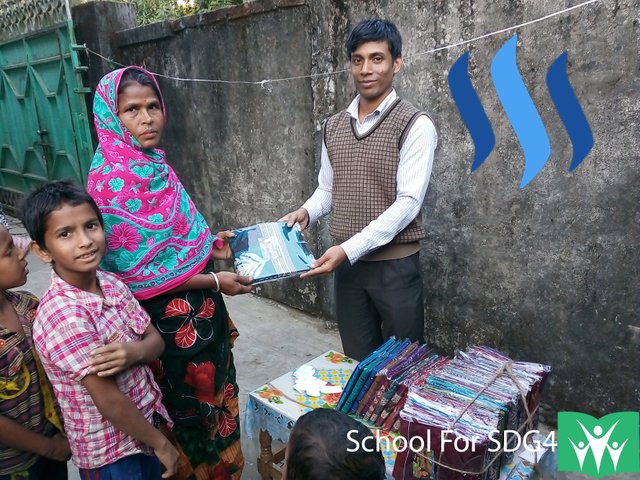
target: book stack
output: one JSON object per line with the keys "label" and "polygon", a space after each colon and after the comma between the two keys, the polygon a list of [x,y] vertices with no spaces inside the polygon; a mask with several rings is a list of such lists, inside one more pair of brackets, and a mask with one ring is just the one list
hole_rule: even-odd
{"label": "book stack", "polygon": [[358,364],[344,389],[336,408],[346,413],[358,416],[370,424],[390,432],[398,432],[400,424],[400,414],[410,388],[423,385],[432,370],[442,367],[448,360],[438,355],[423,345],[407,340],[398,340],[391,336],[384,344]]}

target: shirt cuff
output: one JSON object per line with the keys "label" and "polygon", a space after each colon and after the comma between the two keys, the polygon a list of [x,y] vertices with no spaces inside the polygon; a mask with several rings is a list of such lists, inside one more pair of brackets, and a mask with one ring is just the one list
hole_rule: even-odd
{"label": "shirt cuff", "polygon": [[357,234],[344,242],[340,245],[343,249],[349,260],[352,265],[368,252],[367,245],[359,239]]}
{"label": "shirt cuff", "polygon": [[307,226],[308,226],[314,223],[320,218],[321,214],[321,209],[317,207],[312,203],[308,201],[303,204],[301,208],[303,208],[308,211],[309,217],[309,221]]}

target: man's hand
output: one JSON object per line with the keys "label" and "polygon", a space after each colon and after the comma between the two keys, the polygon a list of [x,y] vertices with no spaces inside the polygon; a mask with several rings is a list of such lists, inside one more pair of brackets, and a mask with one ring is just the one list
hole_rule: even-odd
{"label": "man's hand", "polygon": [[137,342],[130,342],[122,343],[114,342],[98,348],[91,352],[91,368],[90,372],[99,376],[111,376],[126,370],[141,360],[136,347]]}
{"label": "man's hand", "polygon": [[217,275],[220,287],[219,291],[225,294],[232,296],[251,292],[252,288],[251,282],[253,281],[253,277],[243,276],[230,272],[219,272]]}
{"label": "man's hand", "polygon": [[300,275],[300,278],[314,277],[328,274],[334,271],[347,259],[347,255],[341,246],[333,246],[326,251],[320,258],[316,259],[312,265],[312,269]]}
{"label": "man's hand", "polygon": [[221,260],[225,260],[231,258],[232,254],[228,239],[233,237],[236,235],[231,231],[223,231],[217,233],[216,236],[220,240],[216,240],[216,243],[219,243],[221,239],[224,244],[220,247],[215,246],[212,250],[211,257],[212,259]]}
{"label": "man's hand", "polygon": [[299,223],[302,230],[308,226],[309,220],[309,215],[307,209],[301,208],[297,210],[289,213],[278,220],[287,222],[287,227],[292,227],[295,223]]}
{"label": "man's hand", "polygon": [[178,471],[178,462],[179,454],[175,447],[171,444],[169,440],[165,438],[166,440],[160,448],[154,449],[154,452],[162,465],[164,466],[165,470],[162,475],[162,478],[170,478]]}
{"label": "man's hand", "polygon": [[65,462],[69,460],[71,453],[68,441],[66,437],[63,434],[59,433],[49,439],[49,443],[47,451],[43,453],[45,457],[51,459],[58,461]]}

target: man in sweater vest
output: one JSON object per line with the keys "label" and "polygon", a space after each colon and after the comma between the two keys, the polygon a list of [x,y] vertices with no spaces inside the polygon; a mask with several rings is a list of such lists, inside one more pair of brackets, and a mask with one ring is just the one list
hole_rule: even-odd
{"label": "man in sweater vest", "polygon": [[329,118],[325,125],[318,187],[301,208],[281,218],[291,226],[297,221],[302,229],[332,211],[330,229],[335,245],[327,250],[302,277],[311,277],[335,272],[335,285],[337,320],[345,354],[359,360],[371,353],[390,336],[422,341],[424,328],[423,286],[419,260],[420,240],[425,237],[421,209],[431,172],[437,137],[434,125],[428,116],[397,96],[392,86],[394,75],[400,71],[402,64],[400,33],[394,24],[386,20],[374,19],[361,22],[350,33],[346,46],[352,74],[358,94],[347,109]]}

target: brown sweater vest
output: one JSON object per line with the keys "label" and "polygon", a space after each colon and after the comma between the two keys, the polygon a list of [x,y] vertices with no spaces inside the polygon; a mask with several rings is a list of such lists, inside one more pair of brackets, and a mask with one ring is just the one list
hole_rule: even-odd
{"label": "brown sweater vest", "polygon": [[[330,227],[330,233],[336,243],[342,243],[359,232],[388,208],[396,200],[396,181],[400,150],[407,134],[416,119],[423,114],[408,102],[398,98],[381,116],[373,127],[363,136],[358,136],[354,120],[345,110],[333,116],[326,122],[324,138],[333,172],[332,203],[333,209]],[[402,244],[416,242],[425,237],[426,233],[422,224],[420,212],[416,218],[392,240],[389,244]]]}

